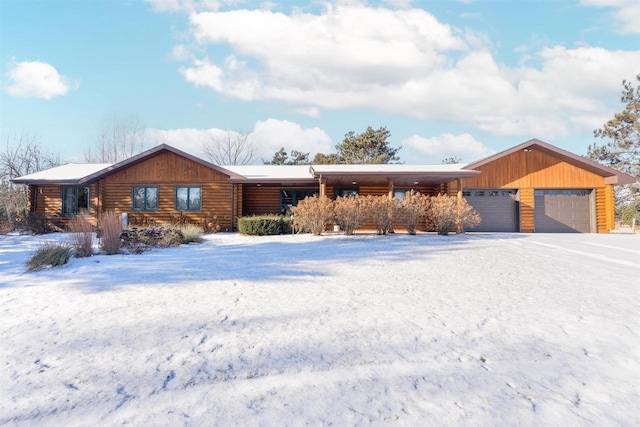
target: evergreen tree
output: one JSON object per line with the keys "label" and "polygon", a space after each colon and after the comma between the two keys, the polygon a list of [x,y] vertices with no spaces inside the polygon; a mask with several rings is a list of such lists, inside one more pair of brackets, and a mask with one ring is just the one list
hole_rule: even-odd
{"label": "evergreen tree", "polygon": [[264,161],[264,165],[306,165],[310,164],[309,157],[309,152],[306,153],[295,150],[291,150],[290,157],[287,153],[283,147],[273,155],[272,161]]}
{"label": "evergreen tree", "polygon": [[[593,144],[589,145],[587,157],[640,179],[640,85],[634,86],[631,82],[624,80],[621,101],[625,106],[624,110],[618,113],[601,128],[594,130],[594,137],[610,140],[602,145]],[[616,208],[619,215],[628,220],[638,213],[640,209],[640,183],[636,183],[618,187],[616,194]],[[635,78],[640,83],[640,73]]]}
{"label": "evergreen tree", "polygon": [[391,132],[384,127],[375,130],[370,125],[362,134],[356,134],[352,131],[346,134],[342,143],[336,146],[339,163],[350,164],[385,164],[394,162],[399,160],[397,154],[401,147],[395,148],[390,146],[390,141],[388,140]]}

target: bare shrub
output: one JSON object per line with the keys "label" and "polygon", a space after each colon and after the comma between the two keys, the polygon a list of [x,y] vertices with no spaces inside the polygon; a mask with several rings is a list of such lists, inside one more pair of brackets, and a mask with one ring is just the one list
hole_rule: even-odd
{"label": "bare shrub", "polygon": [[387,235],[392,229],[396,206],[396,200],[388,198],[387,196],[370,196],[365,197],[367,209],[376,229],[378,235]]}
{"label": "bare shrub", "polygon": [[54,267],[63,265],[67,263],[71,256],[71,248],[68,246],[55,243],[46,243],[38,249],[36,251],[28,260],[26,264],[28,271],[37,271],[46,268]]}
{"label": "bare shrub", "polygon": [[364,199],[357,195],[353,196],[339,197],[334,201],[335,216],[337,223],[346,235],[353,235],[355,231],[359,228],[366,218],[367,210]]}
{"label": "bare shrub", "polygon": [[332,223],[334,216],[334,208],[332,200],[326,197],[321,197],[315,195],[306,198],[299,202],[297,206],[291,209],[294,216],[293,225],[296,230],[301,231],[308,231],[315,235],[320,235],[328,225]]}
{"label": "bare shrub", "polygon": [[100,217],[99,226],[101,235],[100,244],[102,252],[108,255],[116,254],[120,252],[121,244],[120,236],[122,229],[121,217],[115,211],[108,211]]}
{"label": "bare shrub", "polygon": [[471,227],[481,223],[481,217],[472,207],[468,205],[465,199],[459,199],[453,196],[442,194],[430,198],[427,220],[428,225],[437,231],[441,235],[447,235],[456,228],[466,226]]}
{"label": "bare shrub", "polygon": [[398,203],[398,214],[409,235],[415,235],[418,224],[426,217],[429,206],[429,197],[414,191],[409,191],[404,194],[404,199]]}
{"label": "bare shrub", "polygon": [[182,242],[180,243],[186,244],[194,242],[198,243],[202,242],[201,234],[203,233],[203,229],[200,226],[186,223],[182,225],[174,227],[181,231],[182,235]]}
{"label": "bare shrub", "polygon": [[93,255],[93,227],[85,215],[78,215],[71,218],[68,225],[68,229],[71,234],[70,241],[71,241],[71,245],[75,251],[75,257],[87,257]]}

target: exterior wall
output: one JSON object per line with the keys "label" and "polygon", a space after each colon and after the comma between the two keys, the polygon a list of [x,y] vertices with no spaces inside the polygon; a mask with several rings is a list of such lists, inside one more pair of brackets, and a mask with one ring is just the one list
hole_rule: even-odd
{"label": "exterior wall", "polygon": [[[28,211],[47,216],[57,226],[63,228],[67,225],[70,217],[66,216],[62,216],[61,212],[62,208],[61,198],[62,192],[62,186],[58,185],[40,185],[36,186],[30,186],[29,191],[29,202]],[[95,225],[97,224],[96,215],[99,206],[98,187],[97,182],[90,185],[90,205],[89,220]],[[35,201],[35,207],[33,204]]]}
{"label": "exterior wall", "polygon": [[[232,224],[232,185],[227,176],[191,160],[169,152],[162,152],[157,155],[106,177],[99,182],[102,201],[100,212],[112,210],[119,214],[124,212],[128,213],[131,223],[160,222],[174,222],[184,220],[199,223],[208,223],[215,215],[222,231],[231,230]],[[202,210],[195,212],[181,212],[175,209],[175,185],[196,186],[202,187]],[[154,211],[132,211],[132,187],[145,186],[158,186],[158,209]]]}
{"label": "exterior wall", "polygon": [[520,190],[520,222],[521,232],[534,232],[534,189],[577,188],[595,190],[596,204],[596,228],[598,233],[607,233],[613,226],[613,215],[614,203],[612,186],[605,184],[603,177],[562,161],[550,155],[534,150],[526,152],[522,150],[503,157],[477,168],[482,173],[474,178],[462,180],[463,188],[504,188]]}

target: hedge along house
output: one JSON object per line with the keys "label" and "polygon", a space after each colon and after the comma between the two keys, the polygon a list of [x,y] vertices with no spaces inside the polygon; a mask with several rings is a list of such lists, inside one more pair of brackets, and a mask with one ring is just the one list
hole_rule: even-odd
{"label": "hedge along house", "polygon": [[[86,212],[94,221],[103,213],[110,210],[128,214],[132,223],[190,221],[205,225],[215,218],[221,230],[233,231],[238,217],[256,214],[283,214],[308,195],[319,194],[333,198],[350,194],[373,195],[401,198],[408,189],[431,195],[446,193],[466,198],[483,216],[483,223],[472,231],[559,231],[606,232],[613,227],[613,185],[635,182],[634,178],[537,140],[533,140],[482,160],[465,165],[322,165],[300,166],[218,166],[165,144],[113,165],[84,165],[70,164],[14,179],[14,183],[27,184],[29,189],[29,211],[48,216],[62,226],[72,216]],[[568,220],[568,215],[582,220]]]}

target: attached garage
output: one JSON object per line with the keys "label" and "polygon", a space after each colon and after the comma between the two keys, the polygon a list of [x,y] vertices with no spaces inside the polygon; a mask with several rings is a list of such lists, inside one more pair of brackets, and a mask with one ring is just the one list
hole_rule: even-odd
{"label": "attached garage", "polygon": [[480,188],[478,189],[468,189],[463,191],[463,196],[471,207],[472,206],[480,215],[483,221],[477,226],[466,230],[469,231],[498,232],[518,232],[518,211],[517,190],[513,189],[496,189]]}
{"label": "attached garage", "polygon": [[557,233],[572,232],[592,232],[592,191],[583,189],[547,189],[543,190],[537,189],[534,192],[534,222],[535,232]]}

